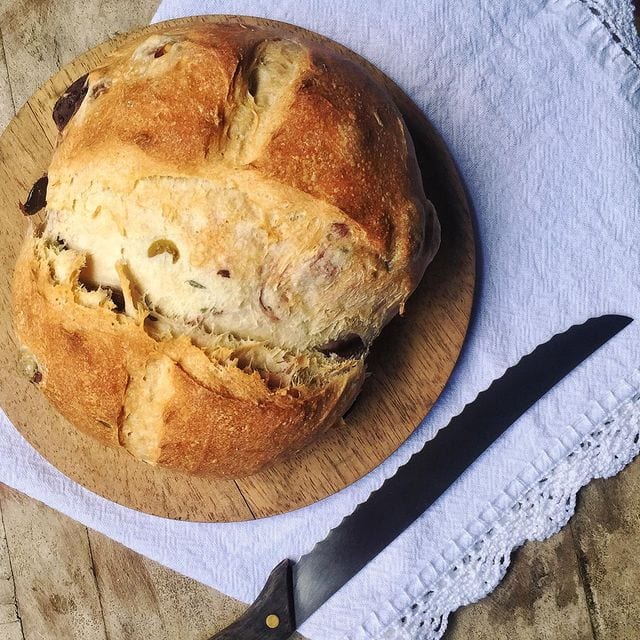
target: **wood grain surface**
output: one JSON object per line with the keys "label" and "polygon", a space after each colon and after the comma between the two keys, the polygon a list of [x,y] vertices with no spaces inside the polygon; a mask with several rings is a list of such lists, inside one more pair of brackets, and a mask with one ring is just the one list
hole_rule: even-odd
{"label": "wood grain surface", "polygon": [[[87,640],[203,640],[235,618],[244,607],[230,598],[167,569],[70,520],[38,502],[0,486],[0,640],[59,640],[50,634],[48,624],[68,625],[74,609],[95,614],[78,619],[77,636]],[[514,555],[506,578],[490,596],[455,613],[444,639],[450,640],[633,640],[640,637],[640,564],[637,551],[640,545],[640,460],[636,461],[615,478],[592,483],[580,494],[576,514],[562,532],[544,542],[528,543]],[[15,110],[53,73],[88,48],[122,31],[146,24],[156,8],[157,0],[83,0],[0,0],[0,103],[0,130],[15,116]],[[64,581],[88,560],[70,553],[41,563],[38,557],[48,549],[70,546],[76,553],[83,537],[87,539],[96,587],[82,594]],[[40,599],[22,600],[30,590],[40,592]],[[100,611],[95,612],[95,590],[100,601]],[[19,558],[31,558],[31,562],[20,562]],[[13,534],[5,535],[5,525]],[[10,500],[18,504],[5,507]],[[73,540],[66,539],[72,530]]]}
{"label": "wood grain surface", "polygon": [[[445,147],[425,118],[400,89],[370,65],[339,45],[297,27],[266,20],[218,16],[177,20],[160,27],[154,25],[104,43],[70,62],[38,89],[18,112],[0,138],[0,404],[24,437],[62,472],[94,492],[126,506],[165,517],[201,521],[233,521],[273,515],[305,506],[339,491],[372,470],[401,445],[428,412],[445,385],[460,352],[470,317],[475,278],[475,254],[471,216],[463,187]],[[404,315],[393,320],[376,341],[367,360],[368,377],[358,399],[343,422],[289,460],[281,461],[270,469],[237,481],[200,478],[148,465],[132,457],[122,448],[107,448],[68,424],[47,402],[38,389],[18,374],[19,349],[12,331],[10,312],[10,288],[15,257],[29,224],[16,204],[24,200],[32,183],[46,171],[58,133],[51,117],[53,104],[71,82],[99,64],[123,40],[170,27],[178,28],[204,22],[239,22],[247,27],[275,26],[296,36],[320,41],[367,66],[389,90],[401,110],[414,142],[427,196],[434,202],[442,225],[442,242],[439,252],[407,304]]]}

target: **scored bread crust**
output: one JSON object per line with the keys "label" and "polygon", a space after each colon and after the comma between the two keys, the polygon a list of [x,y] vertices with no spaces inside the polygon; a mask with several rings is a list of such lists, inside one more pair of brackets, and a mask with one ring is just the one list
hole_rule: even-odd
{"label": "scored bread crust", "polygon": [[[121,446],[143,460],[193,473],[233,477],[248,475],[297,450],[335,423],[353,402],[363,382],[366,350],[385,324],[401,310],[439,246],[440,228],[433,206],[425,196],[413,146],[401,116],[387,92],[362,67],[322,45],[276,29],[207,24],[147,36],[124,45],[87,76],[85,97],[61,133],[48,173],[46,226],[27,237],[15,270],[13,308],[16,331],[46,396],[71,423],[108,445]],[[325,353],[356,337],[364,352],[341,357]],[[123,291],[124,309],[116,308],[111,291]],[[211,347],[211,337],[225,335],[224,346]],[[166,248],[169,237],[172,249],[152,252],[150,243]],[[263,364],[274,359],[286,360],[285,365]]]}

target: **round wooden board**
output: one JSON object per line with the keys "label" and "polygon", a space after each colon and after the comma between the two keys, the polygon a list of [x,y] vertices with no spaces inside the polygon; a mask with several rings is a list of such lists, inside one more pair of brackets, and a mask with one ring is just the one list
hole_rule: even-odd
{"label": "round wooden board", "polygon": [[[414,430],[439,396],[457,360],[469,322],[475,279],[475,249],[470,211],[461,181],[442,141],[409,98],[383,74],[354,53],[328,39],[295,26],[269,20],[232,16],[208,16],[176,20],[148,27],[104,43],[68,64],[29,99],[0,138],[0,240],[2,267],[0,286],[0,404],[12,422],[32,445],[60,471],[101,496],[140,511],[176,519],[213,522],[246,520],[277,514],[303,507],[337,492],[369,472],[393,452]],[[247,26],[275,26],[303,37],[322,41],[361,63],[386,84],[402,112],[415,144],[427,195],[435,204],[442,224],[443,240],[439,253],[407,305],[405,316],[394,319],[375,343],[368,360],[369,379],[345,421],[295,457],[259,474],[236,481],[192,477],[141,463],[122,450],[108,449],[76,430],[49,405],[40,391],[17,374],[18,348],[10,318],[10,288],[16,255],[28,225],[18,208],[34,181],[46,171],[58,135],[50,114],[55,100],[72,81],[96,66],[125,39],[165,28],[211,21],[241,23]]]}

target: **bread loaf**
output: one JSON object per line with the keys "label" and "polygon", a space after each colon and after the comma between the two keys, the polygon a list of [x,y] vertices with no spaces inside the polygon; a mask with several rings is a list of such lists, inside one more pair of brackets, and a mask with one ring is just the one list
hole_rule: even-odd
{"label": "bread loaf", "polygon": [[362,385],[367,349],[386,323],[401,310],[439,246],[439,225],[432,205],[425,197],[411,139],[390,96],[361,66],[319,44],[273,29],[207,24],[145,36],[120,48],[99,67],[73,84],[57,103],[53,116],[61,132],[48,172],[45,224],[30,231],[17,262],[13,291],[14,328],[23,346],[25,371],[69,422],[108,445],[122,446],[139,459],[192,473],[234,477],[250,474],[297,450],[335,423],[350,406]]}

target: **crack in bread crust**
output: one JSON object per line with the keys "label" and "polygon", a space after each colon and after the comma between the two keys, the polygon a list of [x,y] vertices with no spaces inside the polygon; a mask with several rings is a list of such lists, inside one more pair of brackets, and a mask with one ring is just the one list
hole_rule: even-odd
{"label": "crack in bread crust", "polygon": [[[73,177],[74,190],[61,183],[50,198],[50,209],[45,238],[62,237],[70,247],[87,254],[88,262],[82,278],[94,285],[121,286],[117,263],[126,260],[127,268],[150,303],[160,313],[193,321],[204,313],[207,324],[214,332],[232,332],[240,337],[268,341],[290,349],[305,349],[339,339],[340,335],[359,334],[368,345],[379,332],[385,316],[376,311],[381,304],[397,310],[411,286],[403,269],[391,268],[369,244],[364,230],[334,207],[295,190],[261,178],[252,171],[221,170],[214,180],[167,176],[151,176],[137,180],[131,189],[120,195],[94,178],[85,183],[82,173]],[[178,256],[162,252],[150,258],[149,248],[161,241],[173,245]],[[83,194],[82,202],[72,194],[78,190]],[[348,298],[351,311],[340,303]],[[161,195],[170,191],[171,202]]]}
{"label": "crack in bread crust", "polygon": [[127,398],[131,381],[131,377],[127,372],[127,379],[124,391],[120,409],[116,420],[117,434],[118,443],[120,446],[124,446],[123,428],[125,417],[125,407],[127,403]]}
{"label": "crack in bread crust", "polygon": [[14,320],[19,340],[34,357],[43,374],[39,385],[55,407],[76,426],[109,446],[122,446],[148,463],[165,465],[192,473],[234,478],[253,473],[280,457],[291,453],[327,428],[345,411],[354,399],[364,379],[364,366],[361,359],[347,362],[326,357],[327,371],[312,385],[301,384],[290,388],[270,389],[260,375],[212,360],[185,335],[158,341],[148,335],[140,321],[106,307],[87,308],[76,300],[77,270],[67,272],[72,280],[53,280],[44,240],[29,235],[18,258],[13,287]]}

